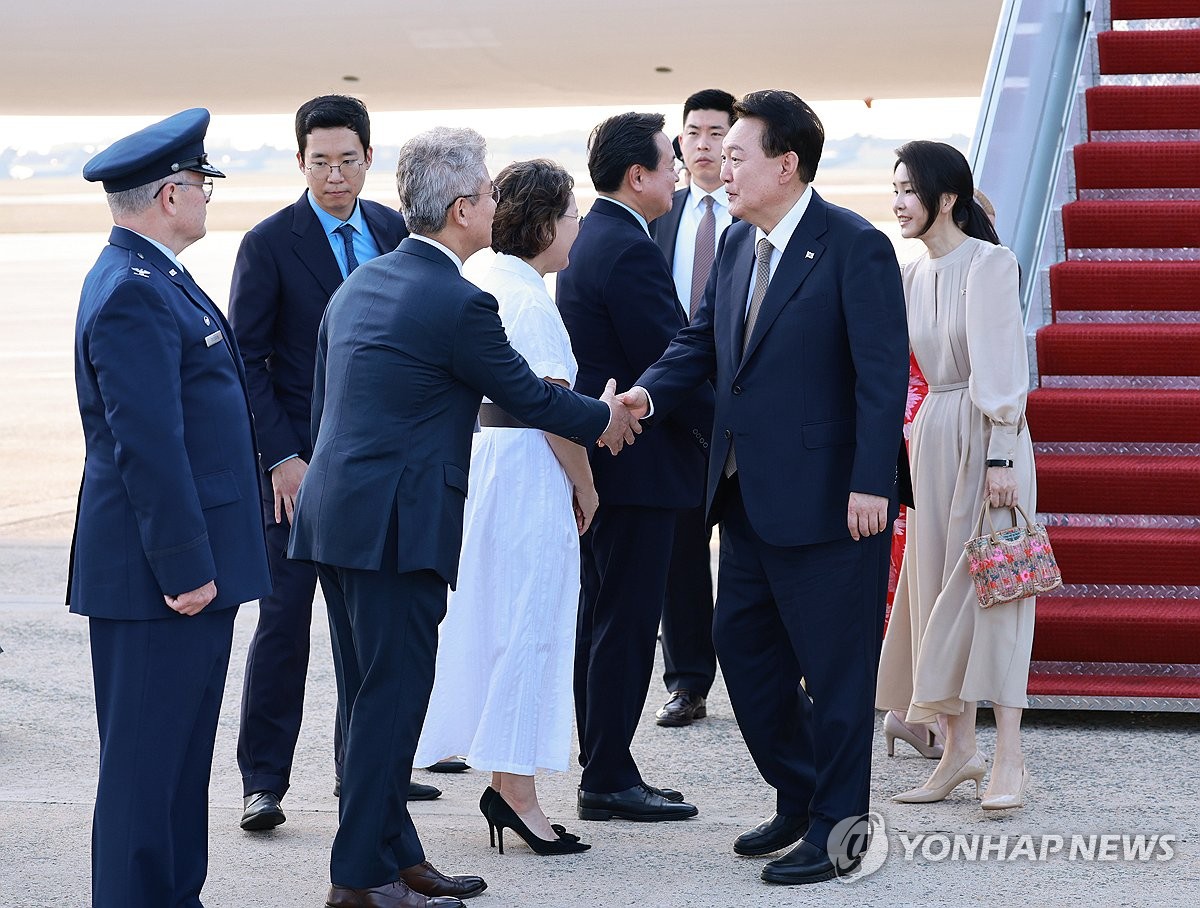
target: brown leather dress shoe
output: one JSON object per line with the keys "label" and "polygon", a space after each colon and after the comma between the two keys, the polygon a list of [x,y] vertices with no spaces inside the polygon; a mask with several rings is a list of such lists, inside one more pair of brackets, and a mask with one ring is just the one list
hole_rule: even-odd
{"label": "brown leather dress shoe", "polygon": [[681,727],[690,725],[693,720],[703,718],[707,715],[705,698],[686,690],[681,689],[672,692],[671,697],[665,705],[656,712],[657,725],[664,727]]}
{"label": "brown leather dress shoe", "polygon": [[401,870],[401,881],[416,892],[428,896],[450,896],[462,899],[469,898],[479,894],[487,888],[487,884],[481,877],[472,875],[448,876],[440,872],[429,861]]}
{"label": "brown leather dress shoe", "polygon": [[460,899],[439,897],[429,898],[412,890],[401,880],[381,886],[364,889],[356,889],[335,885],[331,885],[326,902],[326,908],[463,908]]}

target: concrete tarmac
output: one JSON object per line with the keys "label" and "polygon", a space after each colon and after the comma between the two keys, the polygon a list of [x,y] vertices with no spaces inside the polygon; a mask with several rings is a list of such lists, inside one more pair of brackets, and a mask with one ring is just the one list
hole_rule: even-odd
{"label": "concrete tarmac", "polygon": [[[486,826],[476,807],[486,774],[436,775],[417,769],[413,778],[444,788],[442,799],[411,807],[429,857],[443,871],[483,874],[490,889],[471,904],[483,908],[529,906],[664,906],[668,908],[798,905],[1195,906],[1200,888],[1200,864],[1196,859],[1200,717],[1174,714],[1028,712],[1025,743],[1033,782],[1025,809],[990,814],[981,811],[968,782],[940,804],[894,805],[889,795],[921,783],[934,765],[900,742],[889,760],[880,727],[874,742],[872,806],[886,822],[887,859],[872,873],[805,887],[773,887],[757,879],[766,858],[741,858],[731,852],[733,837],[773,813],[773,794],[759,776],[745,748],[720,679],[709,703],[709,717],[683,729],[658,728],[652,714],[665,697],[656,673],[633,748],[647,780],[683,790],[701,813],[690,821],[653,824],[579,821],[572,810],[579,771],[544,776],[538,784],[547,813],[594,845],[585,855],[539,858],[510,833],[503,857],[488,846]],[[11,583],[14,571],[33,581],[25,591],[0,593],[0,768],[0,903],[11,908],[63,908],[88,905],[90,818],[98,767],[86,620],[69,614],[61,604],[66,545],[0,542],[0,569]],[[320,906],[327,888],[328,852],[338,819],[332,790],[331,735],[335,697],[327,626],[320,602],[314,613],[312,661],[292,787],[284,802],[287,823],[270,833],[240,831],[241,787],[235,757],[242,664],[258,611],[253,603],[241,609],[217,740],[210,794],[210,872],[203,899],[210,908]],[[952,835],[1007,836],[1006,857],[1029,834],[1035,859],[1045,834],[1065,837],[1064,851],[1047,859],[979,860],[940,858]],[[1093,844],[1096,859],[1068,858],[1070,835],[1173,835],[1170,860],[1160,845],[1149,860],[1101,860],[1103,842]],[[987,711],[981,713],[980,745],[990,753],[995,734]],[[911,846],[913,835],[933,834],[923,845]]]}
{"label": "concrete tarmac", "polygon": [[[886,825],[887,857],[874,872],[813,886],[782,888],[762,883],[757,876],[768,858],[741,858],[731,852],[733,838],[773,812],[773,793],[760,778],[745,748],[720,679],[709,702],[709,717],[685,729],[659,729],[652,713],[664,700],[659,663],[633,747],[648,782],[682,789],[701,812],[694,820],[661,824],[580,822],[573,813],[578,770],[544,777],[538,784],[548,813],[594,845],[585,855],[540,859],[511,834],[503,857],[490,847],[476,802],[488,779],[478,770],[451,777],[416,771],[415,778],[444,788],[441,800],[412,805],[430,860],[443,871],[481,873],[490,884],[476,908],[611,906],[699,908],[817,904],[832,906],[1194,906],[1199,902],[1200,715],[1035,712],[1026,714],[1026,748],[1033,784],[1022,810],[985,815],[966,784],[940,804],[894,805],[889,796],[923,782],[934,765],[900,743],[894,760],[887,758],[880,728],[874,742],[872,805]],[[82,450],[72,377],[72,329],[79,286],[105,237],[97,234],[0,235],[0,498],[0,719],[0,906],[7,908],[73,908],[89,904],[90,821],[97,771],[97,738],[85,619],[69,615],[61,603]],[[306,706],[285,825],[270,833],[240,831],[241,787],[235,756],[243,661],[258,609],[251,603],[240,612],[217,740],[210,796],[210,872],[203,899],[209,908],[321,906],[327,888],[329,847],[338,821],[332,787],[331,737],[335,698],[327,624],[317,603]],[[218,231],[184,255],[186,262],[215,299],[224,300],[239,233]],[[1149,859],[1112,860],[1099,835],[1136,836],[1174,836],[1167,851],[1156,842]],[[956,836],[990,836],[986,861],[942,856]],[[989,713],[982,712],[980,742],[989,753],[995,740]],[[1070,855],[1073,834],[1083,851]]]}

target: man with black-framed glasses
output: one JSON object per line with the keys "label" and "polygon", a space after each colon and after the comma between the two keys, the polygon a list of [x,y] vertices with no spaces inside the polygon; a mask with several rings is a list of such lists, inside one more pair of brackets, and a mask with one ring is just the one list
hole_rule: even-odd
{"label": "man with black-framed glasses", "polygon": [[178,260],[179,253],[204,236],[209,178],[224,175],[208,163],[203,144],[210,112],[199,107],[175,115],[112,144],[86,164],[84,179],[103,182],[115,227],[82,289],[75,334],[76,389],[86,448],[67,595],[71,611],[88,617],[101,757],[92,839],[92,904],[98,908],[150,908],[199,904],[208,864],[208,790],[214,745],[238,605],[269,593],[271,583],[256,487],[255,443],[241,359],[227,321]]}
{"label": "man with black-framed glasses", "polygon": [[[240,825],[245,830],[269,830],[286,821],[280,803],[288,790],[295,747],[301,725],[316,574],[312,565],[288,560],[285,554],[295,497],[310,458],[309,425],[317,329],[331,295],[358,265],[395,248],[407,233],[400,213],[383,205],[359,199],[372,159],[369,115],[363,103],[352,97],[333,95],[314,98],[300,107],[295,118],[298,166],[308,185],[300,199],[258,224],[244,236],[234,267],[228,314],[242,351],[258,435],[261,489],[274,591],[260,602],[258,623],[247,654],[237,758],[243,779],[244,810]],[[341,721],[334,732],[335,777],[340,779]],[[441,793],[433,786],[419,786],[409,797],[431,799]]]}

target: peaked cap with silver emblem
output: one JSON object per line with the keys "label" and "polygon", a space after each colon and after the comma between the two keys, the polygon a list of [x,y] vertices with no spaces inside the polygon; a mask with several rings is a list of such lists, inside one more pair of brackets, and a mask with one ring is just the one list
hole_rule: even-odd
{"label": "peaked cap with silver emblem", "polygon": [[116,141],[91,159],[83,168],[83,177],[90,182],[101,181],[106,192],[121,192],[185,171],[192,171],[212,177],[225,177],[223,173],[208,163],[203,144],[210,118],[210,112],[204,108],[193,108],[173,115]]}

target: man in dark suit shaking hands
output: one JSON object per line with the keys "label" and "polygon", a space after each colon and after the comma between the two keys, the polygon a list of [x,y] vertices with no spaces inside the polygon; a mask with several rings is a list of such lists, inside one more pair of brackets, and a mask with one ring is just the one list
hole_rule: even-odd
{"label": "man in dark suit shaking hands", "polygon": [[907,383],[907,332],[899,270],[890,241],[859,216],[825,202],[811,188],[823,144],[823,127],[813,110],[790,91],[751,92],[736,104],[737,120],[724,140],[722,176],[737,223],[726,232],[697,317],[623,398],[636,414],[665,416],[694,388],[715,375],[717,399],[707,501],[722,521],[721,561],[713,636],[738,721],[758,769],[777,793],[776,815],[734,842],[735,852],[757,856],[800,844],[762,869],[764,881],[811,884],[855,869],[863,844],[830,837],[868,811],[874,687],[882,628],[891,522],[897,509],[897,462]]}
{"label": "man in dark suit shaking hands", "polygon": [[[576,644],[575,697],[583,773],[577,802],[580,818],[606,820],[613,816],[642,820],[684,819],[698,812],[679,793],[646,785],[629,750],[652,673],[656,633],[662,610],[676,524],[682,510],[701,505],[705,451],[711,426],[711,388],[696,393],[651,437],[617,460],[592,454],[593,474],[600,502],[590,530],[581,541],[581,606]],[[598,394],[611,374],[625,387],[656,360],[684,322],[669,268],[648,232],[648,223],[669,211],[675,182],[674,157],[661,114],[629,113],[610,118],[596,127],[589,141],[588,170],[600,195],[583,221],[568,267],[558,275],[557,300],[579,367],[576,385],[583,393]]]}
{"label": "man in dark suit shaking hands", "polygon": [[410,773],[433,682],[438,625],[446,610],[447,586],[456,583],[473,429],[484,394],[514,420],[589,445],[600,439],[615,454],[636,431],[625,408],[614,400],[611,380],[601,402],[539,379],[507,342],[495,299],[462,277],[462,262],[489,244],[497,195],[485,165],[485,141],[473,130],[438,128],[412,138],[402,148],[396,172],[401,208],[411,233],[397,250],[361,265],[330,301],[318,334],[313,403],[314,453],[296,502],[289,556],[315,562],[329,610],[340,703],[348,716],[339,827],[332,849],[329,908],[401,908],[455,905],[486,887],[479,877],[444,877],[429,866],[405,803]]}
{"label": "man in dark suit shaking hands", "polygon": [[[273,584],[272,594],[260,600],[257,626],[247,654],[237,755],[244,786],[243,830],[272,829],[286,820],[280,804],[289,787],[291,767],[302,718],[316,572],[311,564],[287,559],[286,553],[295,497],[311,456],[309,429],[317,329],[330,297],[354,267],[396,247],[407,233],[400,213],[381,204],[359,199],[372,159],[369,112],[358,98],[330,94],[307,101],[295,114],[298,166],[308,185],[301,198],[251,229],[242,240],[234,267],[228,312],[245,364],[259,446],[262,495]],[[335,766],[341,760],[335,741]]]}

